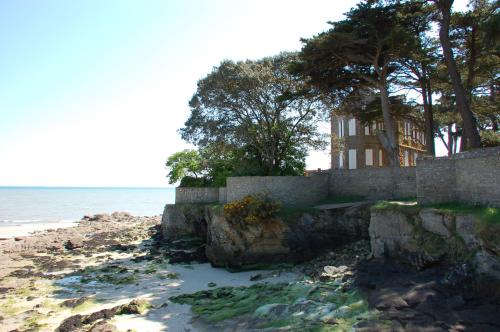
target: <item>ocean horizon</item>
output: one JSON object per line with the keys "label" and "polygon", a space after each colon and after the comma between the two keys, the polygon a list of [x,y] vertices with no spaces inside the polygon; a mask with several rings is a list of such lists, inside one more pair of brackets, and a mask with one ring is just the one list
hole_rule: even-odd
{"label": "ocean horizon", "polygon": [[0,186],[0,227],[42,223],[50,223],[71,222],[79,220],[85,215],[90,215],[98,213],[111,213],[117,211],[125,211],[138,216],[149,216],[162,214],[165,204],[171,204],[175,202],[175,188],[171,187],[77,187],[53,186]]}

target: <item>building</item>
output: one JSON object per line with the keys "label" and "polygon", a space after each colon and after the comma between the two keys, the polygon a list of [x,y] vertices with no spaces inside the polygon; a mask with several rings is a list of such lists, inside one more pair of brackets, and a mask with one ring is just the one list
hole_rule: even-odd
{"label": "building", "polygon": [[[332,115],[331,120],[331,132],[332,142],[331,161],[332,169],[354,169],[368,167],[384,167],[389,166],[389,160],[386,152],[379,140],[377,136],[377,131],[384,129],[383,122],[373,122],[369,125],[365,125],[353,117]],[[415,166],[418,155],[425,152],[425,135],[422,129],[412,121],[407,119],[397,119],[395,123],[399,145],[400,161],[401,167]]]}

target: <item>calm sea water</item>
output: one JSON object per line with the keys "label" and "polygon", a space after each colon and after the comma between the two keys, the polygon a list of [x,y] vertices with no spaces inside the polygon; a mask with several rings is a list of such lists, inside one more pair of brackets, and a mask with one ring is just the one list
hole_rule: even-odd
{"label": "calm sea water", "polygon": [[29,223],[39,223],[69,221],[80,220],[84,215],[100,213],[110,213],[116,211],[125,211],[137,216],[146,216],[162,214],[165,204],[174,203],[175,195],[175,188],[73,188],[39,187],[0,187],[0,226],[10,226]]}

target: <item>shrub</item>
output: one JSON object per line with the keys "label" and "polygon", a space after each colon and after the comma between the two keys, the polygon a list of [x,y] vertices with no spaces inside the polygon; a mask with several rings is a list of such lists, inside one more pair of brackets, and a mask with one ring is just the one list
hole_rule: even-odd
{"label": "shrub", "polygon": [[237,200],[224,205],[224,215],[228,221],[255,224],[267,221],[272,220],[281,209],[281,204],[278,202],[263,194],[258,194],[253,196],[249,195],[240,200]]}

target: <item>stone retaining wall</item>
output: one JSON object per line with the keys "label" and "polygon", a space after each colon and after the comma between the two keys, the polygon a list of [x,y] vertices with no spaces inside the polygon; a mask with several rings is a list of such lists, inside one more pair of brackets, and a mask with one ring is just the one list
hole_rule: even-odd
{"label": "stone retaining wall", "polygon": [[227,201],[229,202],[240,199],[246,196],[261,193],[266,193],[271,197],[280,201],[285,205],[312,205],[324,199],[328,196],[329,179],[328,174],[309,176],[269,176],[261,177],[257,176],[239,177],[231,177],[227,179]]}
{"label": "stone retaining wall", "polygon": [[335,196],[362,196],[369,199],[384,199],[401,198],[416,197],[416,167],[394,168],[385,167],[383,168],[367,168],[350,170],[344,169],[330,171],[329,190],[330,195]]}
{"label": "stone retaining wall", "polygon": [[500,206],[500,148],[495,148],[481,149],[459,153],[451,157],[425,157],[418,160],[417,175],[417,198],[419,204],[431,204],[458,201],[459,202],[486,205]]}
{"label": "stone retaining wall", "polygon": [[175,195],[175,204],[198,203],[215,203],[219,202],[219,188],[215,187],[177,187]]}
{"label": "stone retaining wall", "polygon": [[373,200],[417,197],[419,204],[431,204],[456,201],[466,203],[500,206],[500,148],[490,148],[456,154],[452,157],[425,157],[418,159],[417,167],[393,168],[367,168],[351,170],[333,170],[326,172],[311,172],[312,176],[263,176],[229,177],[227,181],[227,187],[215,188],[176,188],[176,203],[224,203],[240,199],[247,195],[265,193],[287,205],[312,205],[330,196],[344,197],[349,196],[360,196]]}

